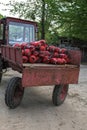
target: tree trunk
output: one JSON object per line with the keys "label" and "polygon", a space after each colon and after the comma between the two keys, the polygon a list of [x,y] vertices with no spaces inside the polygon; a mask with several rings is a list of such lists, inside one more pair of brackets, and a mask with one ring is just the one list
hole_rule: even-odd
{"label": "tree trunk", "polygon": [[45,0],[42,0],[42,12],[41,25],[41,39],[45,39]]}

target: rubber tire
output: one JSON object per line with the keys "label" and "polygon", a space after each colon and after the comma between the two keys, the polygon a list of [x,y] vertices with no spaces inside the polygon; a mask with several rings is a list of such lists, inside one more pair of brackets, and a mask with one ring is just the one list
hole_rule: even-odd
{"label": "rubber tire", "polygon": [[62,103],[63,105],[63,103],[65,100],[68,92],[69,86],[70,85],[66,85],[66,92],[64,96],[64,98],[65,99],[61,100],[60,96],[63,89],[63,85],[55,85],[53,92],[52,99],[54,105],[56,106],[60,106]]}
{"label": "rubber tire", "polygon": [[[11,79],[8,84],[7,87],[5,94],[5,102],[8,107],[12,109],[17,108],[15,107],[19,106],[19,104],[20,104],[24,93],[24,89],[21,85],[21,78],[17,77],[15,77]],[[19,94],[21,95],[17,95],[15,98],[15,94]]]}
{"label": "rubber tire", "polygon": [[2,76],[2,59],[0,55],[0,82],[1,84]]}

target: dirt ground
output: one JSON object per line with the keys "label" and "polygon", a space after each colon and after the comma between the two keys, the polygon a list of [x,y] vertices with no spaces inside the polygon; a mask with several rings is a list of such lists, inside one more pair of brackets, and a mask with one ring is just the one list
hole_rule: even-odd
{"label": "dirt ground", "polygon": [[14,76],[18,76],[19,75],[18,73],[13,71],[10,69],[4,74],[2,82],[0,86],[0,130],[87,130],[87,65],[81,65],[81,67],[79,79],[79,84],[77,85],[68,85],[70,86],[68,95],[64,103],[64,104],[59,107],[55,107],[52,103],[51,98],[52,96],[53,86],[42,87],[30,88],[25,89],[25,91],[23,99],[21,105],[15,109],[9,109],[5,104],[4,100],[4,96],[6,88],[6,86],[10,79],[11,78]]}

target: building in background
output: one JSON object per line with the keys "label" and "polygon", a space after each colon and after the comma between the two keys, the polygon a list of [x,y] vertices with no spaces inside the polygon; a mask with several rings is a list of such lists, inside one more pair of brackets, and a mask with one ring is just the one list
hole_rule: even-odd
{"label": "building in background", "polygon": [[71,48],[75,49],[79,48],[81,50],[82,54],[82,62],[87,62],[87,41],[81,40],[77,38],[70,38],[64,37],[60,37],[59,40],[59,46],[61,47],[65,47],[69,48],[73,49]]}

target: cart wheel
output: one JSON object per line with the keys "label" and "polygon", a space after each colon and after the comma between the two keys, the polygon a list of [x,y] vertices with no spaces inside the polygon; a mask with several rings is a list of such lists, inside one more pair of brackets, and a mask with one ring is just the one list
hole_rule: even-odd
{"label": "cart wheel", "polygon": [[67,95],[68,91],[69,85],[55,85],[53,92],[52,98],[53,102],[54,105],[57,106],[61,105],[64,101]]}
{"label": "cart wheel", "polygon": [[21,78],[17,77],[15,77],[11,79],[8,84],[5,95],[5,102],[8,107],[12,109],[16,108],[20,103],[22,99],[24,93],[24,89],[21,84]]}

